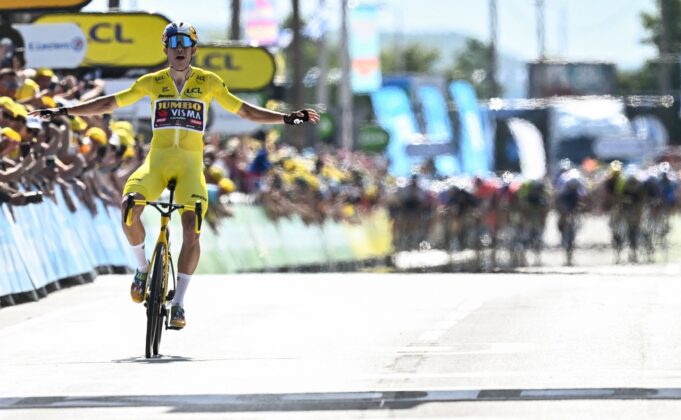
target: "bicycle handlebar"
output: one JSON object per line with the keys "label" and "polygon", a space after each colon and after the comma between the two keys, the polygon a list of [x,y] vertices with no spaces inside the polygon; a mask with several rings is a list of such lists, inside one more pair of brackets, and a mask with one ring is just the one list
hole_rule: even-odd
{"label": "bicycle handlebar", "polygon": [[202,220],[202,203],[198,200],[192,205],[173,204],[165,202],[154,202],[145,200],[135,199],[133,194],[129,194],[126,199],[124,218],[125,216],[125,224],[130,227],[132,223],[132,213],[131,211],[134,206],[145,206],[149,205],[155,208],[164,215],[168,215],[177,210],[187,210],[196,213],[195,233],[199,234],[201,230]]}

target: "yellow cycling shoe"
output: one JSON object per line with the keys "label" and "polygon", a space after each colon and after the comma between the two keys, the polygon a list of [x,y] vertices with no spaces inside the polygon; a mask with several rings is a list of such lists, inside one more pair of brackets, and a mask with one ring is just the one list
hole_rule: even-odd
{"label": "yellow cycling shoe", "polygon": [[148,273],[144,273],[137,270],[133,282],[131,285],[130,292],[132,300],[136,303],[140,303],[143,302],[146,288],[146,282]]}

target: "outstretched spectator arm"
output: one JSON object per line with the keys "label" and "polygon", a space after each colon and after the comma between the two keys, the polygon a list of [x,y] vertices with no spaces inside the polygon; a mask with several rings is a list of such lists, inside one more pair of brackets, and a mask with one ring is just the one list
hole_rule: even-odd
{"label": "outstretched spectator arm", "polygon": [[52,123],[47,126],[47,137],[50,139],[45,150],[45,155],[50,156],[56,155],[62,143],[66,143],[66,146],[68,146],[68,135],[67,128],[63,126],[58,127]]}
{"label": "outstretched spectator arm", "polygon": [[80,100],[85,102],[98,97],[104,92],[105,82],[100,79],[96,79],[92,81],[93,87],[81,95]]}
{"label": "outstretched spectator arm", "polygon": [[62,179],[66,181],[70,181],[81,173],[84,166],[84,160],[80,155],[74,159],[70,165],[64,164],[61,160],[57,159],[56,163],[58,174]]}
{"label": "outstretched spectator arm", "polygon": [[22,165],[17,165],[4,171],[0,171],[0,182],[11,182],[19,180],[24,173],[24,169]]}

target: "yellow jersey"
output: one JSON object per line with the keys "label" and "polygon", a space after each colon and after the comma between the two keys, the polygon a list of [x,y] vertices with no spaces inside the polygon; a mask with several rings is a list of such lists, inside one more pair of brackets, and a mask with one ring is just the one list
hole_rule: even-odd
{"label": "yellow jersey", "polygon": [[233,113],[238,112],[243,102],[231,93],[221,78],[214,73],[193,66],[191,73],[179,92],[170,74],[168,68],[141,76],[129,89],[121,91],[114,95],[118,107],[128,106],[146,96],[150,97],[152,104],[152,126],[153,134],[151,144],[152,148],[166,148],[175,147],[190,151],[198,151],[203,149],[203,136],[206,126],[208,111],[212,99],[216,100],[224,109]]}

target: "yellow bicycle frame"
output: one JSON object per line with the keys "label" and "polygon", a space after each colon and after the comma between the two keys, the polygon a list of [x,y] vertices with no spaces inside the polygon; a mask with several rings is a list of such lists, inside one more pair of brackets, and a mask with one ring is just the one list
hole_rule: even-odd
{"label": "yellow bicycle frame", "polygon": [[[168,237],[168,227],[170,220],[170,210],[168,210],[168,214],[161,214],[161,222],[160,231],[151,258],[151,262],[155,261],[156,251],[159,244],[164,244],[165,254],[164,252],[163,259],[164,264],[163,283],[162,302],[165,306],[168,288],[169,261],[170,257]],[[179,206],[178,204],[171,204],[179,209],[197,212],[196,204]],[[154,203],[146,200],[136,199],[132,202],[134,206],[146,206],[149,204]],[[200,223],[201,217],[197,214],[195,225],[195,233],[200,234]],[[128,211],[125,222],[126,226],[131,226],[132,222],[132,211]],[[148,290],[145,290],[145,294],[144,299],[147,299]],[[158,203],[162,206],[168,203]]]}

